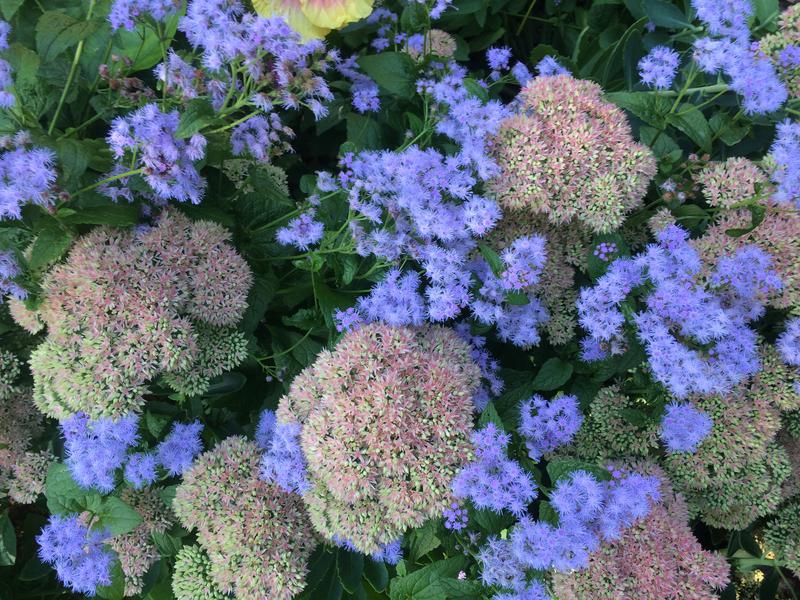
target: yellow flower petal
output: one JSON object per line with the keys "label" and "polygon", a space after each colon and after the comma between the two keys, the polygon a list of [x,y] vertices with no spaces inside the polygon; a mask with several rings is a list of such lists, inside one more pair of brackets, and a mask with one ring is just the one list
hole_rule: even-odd
{"label": "yellow flower petal", "polygon": [[352,22],[357,21],[370,15],[373,8],[373,0],[299,0],[304,14],[314,25],[331,29],[338,29]]}
{"label": "yellow flower petal", "polygon": [[300,34],[304,39],[319,38],[324,38],[331,29],[319,26],[313,23],[306,17],[301,8],[299,0],[252,0],[253,7],[258,14],[265,17],[274,16],[281,16],[286,20],[290,27]]}

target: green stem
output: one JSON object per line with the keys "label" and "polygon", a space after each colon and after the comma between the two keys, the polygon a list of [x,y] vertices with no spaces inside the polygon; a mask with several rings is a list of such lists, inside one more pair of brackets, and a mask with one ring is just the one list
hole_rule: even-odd
{"label": "green stem", "polygon": [[74,194],[72,196],[73,198],[83,193],[96,188],[104,184],[142,173],[144,169],[139,167],[138,169],[134,169],[102,179],[79,190]]}
{"label": "green stem", "polygon": [[[68,94],[69,90],[77,72],[84,45],[84,40],[80,40],[77,46],[66,82],[54,114],[47,131],[48,136],[52,135],[54,131]],[[87,12],[86,21],[90,20],[95,6],[95,0],[90,0],[89,7]]]}
{"label": "green stem", "polygon": [[260,364],[262,361],[273,360],[279,357],[289,353],[299,346],[303,341],[309,337],[312,332],[311,329],[306,332],[304,336],[289,348],[280,352],[270,355],[262,357],[254,357]]}
{"label": "green stem", "polygon": [[520,23],[516,31],[516,35],[519,36],[525,24],[529,17],[532,10],[536,3],[536,0],[531,0],[527,10]]}
{"label": "green stem", "polygon": [[657,93],[663,96],[669,97],[676,96],[683,97],[684,95],[688,95],[696,93],[708,93],[727,92],[729,88],[728,84],[722,83],[692,88],[688,88],[678,91],[672,90],[645,92],[646,93]]}
{"label": "green stem", "polygon": [[248,233],[253,234],[275,226],[288,219],[298,215],[306,209],[302,208],[298,208],[293,211],[282,216],[264,225],[258,227],[254,229],[248,231]]}
{"label": "green stem", "polygon": [[213,130],[206,133],[211,134],[219,133],[236,126],[258,115],[260,113],[257,111],[246,115],[246,116],[226,125]]}
{"label": "green stem", "polygon": [[793,600],[799,600],[794,590],[794,587],[783,572],[782,568],[778,567],[776,569],[778,572]]}

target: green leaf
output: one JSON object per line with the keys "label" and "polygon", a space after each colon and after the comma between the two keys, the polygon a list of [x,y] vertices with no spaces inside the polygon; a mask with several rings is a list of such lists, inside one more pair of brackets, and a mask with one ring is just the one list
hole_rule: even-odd
{"label": "green leaf", "polygon": [[493,423],[501,430],[505,429],[503,422],[496,409],[493,402],[489,402],[481,414],[477,424],[477,428],[481,429],[489,423]]}
{"label": "green leaf", "polygon": [[67,231],[54,227],[43,230],[36,239],[32,248],[29,263],[30,268],[34,270],[39,270],[56,261],[68,250],[72,242],[72,235]]}
{"label": "green leaf", "polygon": [[50,566],[45,564],[35,555],[30,559],[28,560],[22,569],[18,577],[20,581],[35,581],[45,577],[53,571]]}
{"label": "green leaf", "polygon": [[[154,66],[162,60],[162,49],[157,32],[148,24],[140,24],[132,31],[121,29],[116,32],[114,36],[115,43],[112,48],[112,53],[129,58],[132,62],[131,72],[146,70]],[[167,19],[163,26],[166,47],[170,44],[172,38],[175,34],[181,13],[179,12]]]}
{"label": "green leaf", "polygon": [[555,526],[557,526],[559,519],[558,514],[552,506],[549,501],[541,501],[539,505],[539,511],[538,515],[540,520]]}
{"label": "green leaf", "polygon": [[379,54],[361,56],[358,60],[359,65],[366,75],[372,78],[382,90],[390,94],[402,98],[410,98],[416,93],[416,70],[414,62],[408,54],[397,52],[384,52]]}
{"label": "green leaf", "polygon": [[572,472],[580,470],[586,471],[592,474],[599,480],[603,481],[610,480],[611,476],[607,469],[601,467],[594,463],[588,462],[582,460],[569,458],[550,461],[547,466],[547,473],[554,486],[556,482],[569,476]]}
{"label": "green leaf", "polygon": [[41,16],[36,25],[36,44],[38,52],[44,62],[50,62],[63,52],[91,35],[99,28],[101,21],[97,20],[79,20],[60,11],[46,11]]}
{"label": "green leaf", "polygon": [[375,149],[380,149],[382,140],[380,125],[375,119],[367,115],[361,115],[353,112],[349,112],[346,117],[347,131],[347,140],[352,143],[356,151]]}
{"label": "green leaf", "polygon": [[710,151],[711,147],[711,140],[712,132],[707,120],[700,110],[690,104],[682,104],[676,113],[672,113],[667,118],[668,122],[688,136],[692,141],[705,151]]}
{"label": "green leaf", "polygon": [[458,572],[466,566],[466,560],[462,555],[444,560],[435,562],[405,576],[396,578],[391,581],[389,596],[391,600],[441,600],[446,597],[439,580],[444,577],[457,578]]}
{"label": "green leaf", "polygon": [[511,526],[515,520],[513,516],[507,513],[498,513],[492,510],[486,509],[471,511],[470,519],[475,521],[480,527],[482,531],[491,534],[498,534],[503,530]]}
{"label": "green leaf", "polygon": [[693,227],[704,220],[709,219],[710,215],[702,208],[696,205],[690,204],[683,204],[672,210],[672,212],[679,224],[689,228]]}
{"label": "green leaf", "polygon": [[691,24],[687,19],[684,13],[673,4],[662,0],[644,0],[644,11],[651,21],[657,26],[672,29],[679,29],[690,28]]}
{"label": "green leaf", "polygon": [[670,135],[654,127],[642,126],[639,129],[640,138],[643,143],[650,147],[658,158],[664,157],[673,153],[677,153],[677,157],[681,157],[682,152],[679,146]]}
{"label": "green leaf", "polygon": [[32,50],[18,43],[14,43],[4,52],[4,56],[12,67],[15,81],[17,87],[34,86],[37,82],[41,60],[38,54]]}
{"label": "green leaf", "polygon": [[666,123],[666,117],[671,108],[671,104],[669,100],[660,96],[643,92],[616,92],[605,95],[606,99],[615,104],[627,110],[639,118],[646,123],[661,130]]}
{"label": "green leaf", "polygon": [[389,579],[388,571],[386,565],[382,562],[377,562],[368,557],[364,563],[364,571],[363,575],[366,580],[375,591],[380,593],[384,591],[388,585]]}
{"label": "green leaf", "polygon": [[434,519],[430,519],[420,527],[413,530],[409,535],[410,543],[410,558],[413,562],[417,562],[424,556],[441,545],[441,541],[436,534],[438,526],[438,520]]}
{"label": "green leaf", "polygon": [[0,0],[0,11],[2,11],[3,18],[7,21],[10,21],[16,13],[19,8],[24,4],[25,0]]}
{"label": "green leaf", "polygon": [[709,120],[709,125],[713,134],[728,146],[733,146],[741,141],[746,136],[750,129],[746,126],[738,124],[726,113],[716,112]]}
{"label": "green leaf", "polygon": [[58,162],[61,167],[67,184],[76,182],[86,170],[89,164],[90,154],[84,146],[82,142],[74,139],[67,138],[56,142],[56,153],[58,157]]}
{"label": "green leaf", "polygon": [[364,567],[364,557],[359,553],[350,551],[343,549],[339,549],[337,555],[337,569],[339,580],[343,588],[349,593],[354,593],[357,589],[361,587],[361,580]]}
{"label": "green leaf", "polygon": [[45,482],[45,493],[47,500],[47,506],[50,513],[57,514],[76,512],[85,508],[90,504],[96,504],[100,498],[99,494],[82,488],[73,480],[66,465],[56,462],[49,467]]}
{"label": "green leaf", "polygon": [[451,578],[441,578],[438,583],[446,598],[456,600],[480,600],[485,597],[483,596],[484,589],[480,582],[473,580],[463,580]]}
{"label": "green leaf", "polygon": [[165,532],[159,532],[155,531],[151,533],[154,544],[162,557],[175,557],[183,545],[181,539]]}
{"label": "green leaf", "polygon": [[205,396],[222,395],[234,393],[242,388],[245,384],[247,380],[246,376],[239,372],[227,372],[222,375],[214,379],[209,386],[208,390],[204,394]]}
{"label": "green leaf", "polygon": [[564,385],[570,378],[573,372],[573,365],[564,361],[556,357],[554,357],[547,360],[540,369],[535,378],[532,384],[535,390],[544,391],[554,390]]}
{"label": "green leaf", "polygon": [[108,586],[99,586],[97,589],[97,595],[105,600],[123,600],[124,596],[125,578],[118,560],[113,563],[111,574],[112,583]]}
{"label": "green leaf", "polygon": [[400,21],[403,31],[414,32],[423,30],[428,22],[428,16],[426,8],[420,3],[414,2],[406,5],[401,14]]}
{"label": "green leaf", "polygon": [[492,249],[487,245],[483,243],[479,243],[478,246],[480,252],[489,265],[494,275],[500,276],[505,269],[505,266],[502,259],[499,254]]}
{"label": "green leaf", "polygon": [[128,226],[136,224],[139,219],[139,212],[136,206],[128,204],[110,204],[108,205],[77,209],[76,213],[63,218],[63,222],[70,224],[83,224],[110,225],[120,227]]}
{"label": "green leaf", "polygon": [[10,566],[15,564],[17,551],[16,534],[12,523],[8,515],[8,511],[4,511],[0,520],[0,566]]}
{"label": "green leaf", "polygon": [[187,138],[195,134],[208,125],[214,122],[216,114],[210,102],[205,98],[196,98],[189,102],[181,115],[179,125],[175,133],[177,138]]}
{"label": "green leaf", "polygon": [[136,510],[119,498],[115,496],[109,496],[103,501],[102,506],[98,515],[98,525],[102,528],[106,528],[113,535],[120,535],[131,531],[142,522],[142,517]]}
{"label": "green leaf", "polygon": [[778,0],[753,0],[756,16],[760,23],[763,24],[767,22],[778,14],[779,10],[779,4]]}
{"label": "green leaf", "polygon": [[740,237],[749,233],[756,229],[764,220],[766,213],[766,209],[760,205],[750,205],[747,207],[751,214],[751,222],[749,226],[745,228],[732,228],[726,230],[726,235],[733,237]]}

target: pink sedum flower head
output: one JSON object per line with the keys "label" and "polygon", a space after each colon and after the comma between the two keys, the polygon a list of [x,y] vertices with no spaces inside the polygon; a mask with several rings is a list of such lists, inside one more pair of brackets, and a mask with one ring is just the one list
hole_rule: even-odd
{"label": "pink sedum flower head", "polygon": [[792,98],[800,97],[800,5],[795,4],[789,6],[781,15],[778,21],[779,25],[778,31],[764,36],[759,42],[757,48],[759,55],[767,57],[774,66],[780,79],[787,87],[789,94]]}
{"label": "pink sedum flower head", "polygon": [[740,157],[734,157],[721,162],[712,162],[697,175],[696,179],[703,187],[703,194],[711,206],[715,207],[730,208],[736,204],[756,197],[760,192],[765,197],[769,196],[768,191],[771,187],[767,175],[754,163],[748,159]]}
{"label": "pink sedum flower head", "polygon": [[[729,567],[723,555],[704,550],[693,534],[689,524],[689,512],[682,496],[671,490],[665,477],[661,477],[661,501],[652,504],[648,514],[623,531],[617,540],[604,542],[589,554],[588,568],[567,572],[553,573],[553,594],[560,600],[574,600],[616,598],[635,598],[643,600],[663,600],[667,598],[685,598],[695,600],[711,600],[718,597],[718,592],[727,585],[729,578]],[[663,475],[658,468],[650,466],[658,475]]]}
{"label": "pink sedum flower head", "polygon": [[328,539],[346,539],[359,551],[370,554],[399,538],[408,527],[419,526],[429,518],[441,515],[451,502],[450,485],[459,468],[471,458],[470,437],[473,410],[472,397],[480,383],[480,371],[470,357],[470,346],[449,329],[437,326],[417,328],[389,326],[372,323],[348,332],[332,351],[323,351],[314,363],[295,379],[288,394],[281,399],[277,414],[279,422],[302,422],[301,444],[307,463],[310,490],[303,495],[315,528]]}
{"label": "pink sedum flower head", "polygon": [[503,210],[527,213],[545,213],[551,223],[565,223],[575,218],[596,232],[608,232],[620,227],[626,214],[639,205],[656,170],[656,159],[647,147],[634,141],[623,110],[601,99],[602,90],[597,84],[565,75],[533,78],[518,95],[518,111],[504,121],[495,139],[494,156],[502,172],[489,183]]}
{"label": "pink sedum flower head", "polygon": [[232,436],[222,441],[212,450],[201,455],[186,473],[176,493],[173,509],[184,527],[197,529],[197,541],[210,559],[209,574],[220,592],[232,595],[239,600],[288,600],[304,588],[308,560],[316,544],[316,538],[301,498],[259,478],[261,451],[257,444],[239,436]]}
{"label": "pink sedum flower head", "polygon": [[154,226],[130,230],[98,228],[79,240],[64,261],[45,276],[39,317],[47,325],[47,338],[31,355],[35,403],[46,415],[62,420],[80,411],[92,418],[118,417],[140,408],[149,381],[162,373],[176,390],[191,395],[204,392],[212,378],[236,366],[245,357],[244,337],[232,328],[244,312],[252,276],[248,265],[228,241],[230,234],[217,224],[203,221],[193,222],[176,212],[164,212]]}

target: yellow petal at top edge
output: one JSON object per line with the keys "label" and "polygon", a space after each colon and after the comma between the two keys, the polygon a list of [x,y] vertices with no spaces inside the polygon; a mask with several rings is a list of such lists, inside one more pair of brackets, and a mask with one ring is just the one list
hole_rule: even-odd
{"label": "yellow petal at top edge", "polygon": [[276,16],[280,16],[284,18],[292,29],[293,29],[305,39],[320,39],[325,37],[330,30],[329,28],[318,26],[311,22],[302,11],[299,0],[252,0],[253,7],[258,14],[265,17]]}
{"label": "yellow petal at top edge", "polygon": [[370,15],[373,8],[373,0],[299,0],[304,14],[314,25],[331,29],[338,29],[352,22],[357,21]]}

